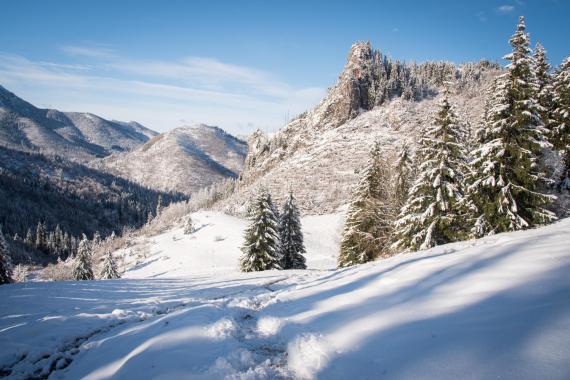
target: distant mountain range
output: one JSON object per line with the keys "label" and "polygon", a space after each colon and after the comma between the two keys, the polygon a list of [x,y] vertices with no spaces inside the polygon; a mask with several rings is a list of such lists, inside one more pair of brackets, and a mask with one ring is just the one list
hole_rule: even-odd
{"label": "distant mountain range", "polygon": [[247,144],[217,127],[200,124],[179,128],[160,134],[134,122],[110,121],[90,113],[64,112],[53,109],[42,109],[36,107],[0,86],[0,147],[31,153],[40,153],[86,164],[95,169],[139,183],[151,189],[180,192],[188,195],[202,188],[229,177],[235,178],[239,175],[247,153]]}
{"label": "distant mountain range", "polygon": [[177,128],[154,137],[140,147],[126,153],[114,154],[101,160],[91,162],[92,167],[123,177],[152,188],[163,191],[173,191],[189,194],[229,177],[237,178],[243,165],[248,149],[245,142],[225,132],[219,128],[202,124],[197,124],[190,126]]}
{"label": "distant mountain range", "polygon": [[68,112],[38,108],[0,86],[0,205],[0,224],[8,237],[20,236],[14,243],[13,259],[18,262],[28,261],[34,263],[54,261],[60,253],[51,245],[38,250],[36,245],[20,239],[32,232],[31,240],[35,241],[36,226],[41,223],[50,234],[57,230],[77,240],[84,233],[91,238],[97,230],[104,236],[121,231],[125,227],[138,228],[154,215],[160,197],[162,205],[187,198],[193,192],[227,178],[234,178],[239,175],[247,152],[247,144],[216,127],[199,124],[159,134],[135,122],[111,121],[89,113]]}
{"label": "distant mountain range", "polygon": [[93,159],[107,156],[113,153],[131,150],[159,134],[135,122],[126,122],[110,121],[89,113],[69,112],[63,112],[53,109],[42,109],[36,107],[0,86],[0,146],[21,151],[42,153],[50,155],[58,155],[71,160],[82,162],[87,162]]}

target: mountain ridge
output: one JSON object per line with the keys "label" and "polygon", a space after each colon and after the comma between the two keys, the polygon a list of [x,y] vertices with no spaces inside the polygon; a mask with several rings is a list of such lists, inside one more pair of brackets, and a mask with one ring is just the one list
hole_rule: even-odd
{"label": "mountain ridge", "polygon": [[334,212],[341,206],[347,203],[352,187],[356,183],[359,171],[366,161],[369,150],[374,140],[380,140],[385,155],[390,156],[404,141],[414,150],[416,138],[421,129],[431,122],[442,89],[447,81],[451,94],[451,99],[460,117],[471,124],[469,129],[474,129],[480,124],[484,106],[483,92],[500,71],[500,66],[486,61],[468,63],[457,66],[448,62],[407,63],[392,59],[373,49],[369,41],[352,44],[346,63],[337,81],[318,105],[295,118],[271,137],[258,130],[248,140],[249,149],[245,165],[234,193],[227,199],[221,201],[216,207],[231,214],[245,215],[249,201],[260,187],[268,188],[278,202],[282,202],[291,188],[294,192],[303,214],[321,214]]}
{"label": "mountain ridge", "polygon": [[176,191],[190,195],[191,193],[225,179],[238,177],[245,159],[247,148],[247,144],[218,127],[201,124],[194,124],[187,126],[179,127],[155,136],[144,144],[129,152],[114,154],[108,157],[92,162],[91,166],[162,191]]}
{"label": "mountain ridge", "polygon": [[64,112],[54,109],[44,109],[36,107],[0,85],[0,145],[9,148],[29,152],[35,152],[58,155],[65,158],[85,163],[95,158],[106,156],[115,152],[130,150],[142,144],[158,133],[147,128],[136,122],[129,122],[111,121],[87,112]]}

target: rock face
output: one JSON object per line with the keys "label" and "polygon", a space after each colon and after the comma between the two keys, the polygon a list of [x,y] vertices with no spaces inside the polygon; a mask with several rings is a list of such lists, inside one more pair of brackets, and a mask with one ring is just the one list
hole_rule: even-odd
{"label": "rock face", "polygon": [[187,127],[181,127],[154,137],[146,143],[133,151],[122,154],[115,154],[106,158],[92,163],[92,167],[123,177],[152,188],[164,191],[177,191],[188,195],[200,189],[211,185],[227,178],[236,178],[242,168],[247,152],[247,143],[228,134],[219,128],[202,124],[198,124]]}
{"label": "rock face", "polygon": [[39,109],[0,86],[0,145],[12,149],[30,152],[37,152],[57,155],[69,159],[82,162],[87,162],[98,157],[103,157],[113,153],[127,151],[132,149],[142,144],[158,133],[133,122],[127,123],[107,120],[89,113],[63,112],[53,109]]}
{"label": "rock face", "polygon": [[337,83],[331,90],[328,97],[317,108],[321,108],[317,114],[322,115],[321,119],[315,120],[315,125],[325,127],[335,127],[355,117],[363,111],[369,110],[371,106],[369,98],[369,91],[372,81],[373,52],[370,42],[354,44],[351,48],[347,60],[347,62],[339,78]]}
{"label": "rock face", "polygon": [[348,201],[351,189],[356,182],[360,168],[365,164],[369,150],[374,140],[380,141],[385,148],[385,154],[390,155],[404,141],[409,142],[413,147],[418,131],[433,120],[433,116],[443,84],[446,79],[451,81],[452,102],[456,107],[458,114],[473,127],[479,125],[483,112],[483,90],[499,72],[499,67],[485,62],[457,66],[444,62],[430,62],[420,65],[391,61],[378,52],[373,51],[370,43],[357,43],[351,47],[346,64],[336,83],[318,106],[296,118],[271,138],[258,131],[250,137],[248,155],[235,192],[231,197],[218,205],[222,210],[236,214],[243,214],[251,197],[262,186],[268,188],[278,202],[283,201],[289,188],[294,191],[303,214],[317,214],[333,212]]}

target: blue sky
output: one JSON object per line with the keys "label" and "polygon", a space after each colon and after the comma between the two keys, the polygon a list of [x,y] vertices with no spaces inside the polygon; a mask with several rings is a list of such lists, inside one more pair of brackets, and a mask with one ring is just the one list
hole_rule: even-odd
{"label": "blue sky", "polygon": [[203,122],[220,126],[233,133],[247,133],[256,128],[270,131],[283,126],[287,115],[294,115],[317,103],[336,79],[345,62],[349,47],[356,40],[370,40],[374,47],[396,58],[419,61],[439,59],[457,62],[472,61],[484,58],[501,62],[501,57],[510,50],[507,41],[515,28],[518,15],[525,15],[533,43],[539,41],[546,47],[552,64],[558,64],[570,51],[567,39],[570,34],[570,0],[439,1],[307,1],[144,1],[41,1],[19,0],[2,2],[0,18],[0,84],[38,106],[58,108],[67,111],[87,111],[109,118],[138,121],[158,131],[162,131],[193,122]]}

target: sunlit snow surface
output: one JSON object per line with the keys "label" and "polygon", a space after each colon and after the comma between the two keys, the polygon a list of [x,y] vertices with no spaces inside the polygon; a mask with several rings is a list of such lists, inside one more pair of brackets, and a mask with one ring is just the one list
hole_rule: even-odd
{"label": "sunlit snow surface", "polygon": [[[541,229],[493,236],[480,240],[453,244],[343,270],[272,271],[249,274],[235,272],[239,252],[233,239],[240,239],[245,222],[214,213],[198,213],[194,219],[213,228],[204,227],[191,238],[176,229],[152,238],[153,244],[148,258],[126,274],[127,279],[111,281],[42,283],[27,283],[0,287],[0,373],[10,378],[47,377],[51,378],[202,379],[236,378],[407,379],[429,378],[434,379],[570,379],[570,218]],[[324,216],[321,224],[305,219],[309,263],[326,269],[334,260],[339,216]],[[190,256],[194,254],[201,261],[211,256],[202,267]]]}

